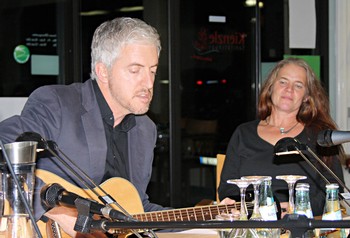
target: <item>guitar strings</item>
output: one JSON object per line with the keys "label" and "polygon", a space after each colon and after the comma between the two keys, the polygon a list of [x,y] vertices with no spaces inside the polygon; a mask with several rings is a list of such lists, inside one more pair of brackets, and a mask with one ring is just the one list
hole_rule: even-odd
{"label": "guitar strings", "polygon": [[[236,202],[235,204],[229,205],[214,205],[202,206],[190,208],[184,208],[171,210],[167,210],[151,212],[140,214],[132,215],[137,219],[143,221],[173,221],[180,220],[182,221],[187,220],[191,221],[192,220],[208,220],[215,219],[215,216],[224,213],[231,213],[231,209],[235,209],[239,211],[240,209],[240,202]],[[250,203],[247,203],[247,209],[252,211],[254,205]]]}

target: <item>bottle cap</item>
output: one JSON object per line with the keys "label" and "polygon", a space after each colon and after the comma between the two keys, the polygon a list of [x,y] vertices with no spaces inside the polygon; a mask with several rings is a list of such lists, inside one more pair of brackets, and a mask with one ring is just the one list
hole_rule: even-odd
{"label": "bottle cap", "polygon": [[339,185],[336,183],[330,183],[332,184],[327,184],[326,187],[328,189],[335,189],[339,188]]}
{"label": "bottle cap", "polygon": [[263,179],[263,181],[268,181],[272,180],[272,177],[270,176],[265,176]]}
{"label": "bottle cap", "polygon": [[309,190],[310,186],[308,183],[298,183],[296,186],[296,190]]}

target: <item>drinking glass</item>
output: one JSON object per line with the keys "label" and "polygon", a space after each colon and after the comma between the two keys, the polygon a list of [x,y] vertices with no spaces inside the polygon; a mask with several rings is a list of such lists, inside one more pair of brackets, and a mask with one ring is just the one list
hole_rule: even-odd
{"label": "drinking glass", "polygon": [[[253,185],[254,193],[254,205],[252,214],[249,220],[263,221],[261,214],[259,210],[259,187],[263,179],[267,178],[267,176],[260,176],[254,175],[252,176],[244,176],[240,178],[244,180],[247,179],[252,181],[251,184]],[[251,228],[248,230],[249,234],[247,237],[259,237],[258,230],[259,229],[253,229]]]}
{"label": "drinking glass", "polygon": [[294,212],[294,189],[295,183],[299,180],[307,179],[307,176],[297,175],[280,175],[275,177],[277,179],[286,181],[288,185],[289,195],[289,203],[287,213],[289,214],[293,214]]}
{"label": "drinking glass", "polygon": [[[227,181],[227,183],[232,184],[234,184],[238,186],[240,190],[240,196],[241,200],[240,209],[240,216],[239,220],[248,220],[248,212],[245,200],[246,192],[246,188],[255,180],[249,179],[231,179]],[[247,237],[247,235],[248,229],[238,228],[235,231],[235,236],[233,237]]]}
{"label": "drinking glass", "polygon": [[245,176],[241,177],[241,179],[246,180],[246,179],[251,180],[251,184],[253,185],[254,193],[254,203],[253,212],[250,218],[250,220],[262,220],[262,218],[259,209],[259,187],[264,178],[268,177],[266,176],[260,176],[255,175],[251,176]]}
{"label": "drinking glass", "polygon": [[[233,228],[222,228],[224,229],[219,229],[217,230],[220,238],[234,238],[236,234],[237,229]],[[229,221],[231,222],[235,220],[239,220],[239,215],[235,214],[228,214],[224,213],[222,214],[216,215],[215,220],[220,221]]]}

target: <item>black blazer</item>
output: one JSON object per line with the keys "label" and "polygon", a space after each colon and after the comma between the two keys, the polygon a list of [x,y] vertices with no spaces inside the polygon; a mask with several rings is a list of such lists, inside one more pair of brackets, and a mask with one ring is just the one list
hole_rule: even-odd
{"label": "black blazer", "polygon": [[[1,134],[0,137],[4,143],[10,143],[14,141],[17,136],[24,132],[29,131],[38,132],[44,139],[55,141],[60,149],[93,179],[95,183],[99,184],[104,174],[105,168],[107,148],[103,123],[99,107],[96,100],[91,79],[83,83],[76,83],[69,85],[53,85],[40,87],[31,94],[26,103],[20,116],[14,116],[1,122],[0,127]],[[160,206],[149,202],[146,190],[151,177],[153,157],[153,151],[156,143],[157,135],[156,126],[146,114],[141,116],[136,116],[136,126],[128,132],[128,150],[129,160],[130,181],[138,191],[144,207],[144,211],[150,211],[164,209]],[[67,169],[63,167],[54,158],[38,159],[37,164],[37,168],[50,171],[70,182],[73,182],[72,176]],[[34,210],[37,219],[45,212],[40,202],[39,194],[40,190],[43,185],[42,181],[36,179],[36,187],[34,197]]]}

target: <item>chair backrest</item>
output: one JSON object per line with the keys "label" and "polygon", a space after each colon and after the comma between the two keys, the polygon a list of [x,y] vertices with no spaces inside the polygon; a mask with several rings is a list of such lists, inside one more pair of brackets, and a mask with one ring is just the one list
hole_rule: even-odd
{"label": "chair backrest", "polygon": [[223,166],[226,155],[224,154],[217,154],[217,158],[216,175],[216,199],[218,203],[220,202],[219,199],[218,192],[218,188],[220,183],[220,179],[221,173]]}

